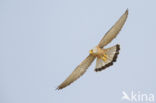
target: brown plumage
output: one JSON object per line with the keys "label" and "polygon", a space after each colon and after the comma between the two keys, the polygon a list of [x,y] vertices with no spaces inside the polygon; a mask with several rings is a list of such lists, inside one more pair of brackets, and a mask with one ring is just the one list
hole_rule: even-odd
{"label": "brown plumage", "polygon": [[64,82],[59,85],[57,89],[62,89],[69,85],[76,80],[85,73],[88,68],[94,60],[96,57],[97,59],[95,71],[100,71],[112,65],[116,60],[119,53],[120,47],[119,45],[116,45],[112,47],[106,49],[102,48],[105,46],[113,40],[117,35],[120,31],[124,24],[127,18],[128,14],[128,10],[126,10],[126,11],[112,27],[105,35],[97,46],[91,50],[90,51],[89,57],[88,55],[85,60],[83,60],[69,76]]}

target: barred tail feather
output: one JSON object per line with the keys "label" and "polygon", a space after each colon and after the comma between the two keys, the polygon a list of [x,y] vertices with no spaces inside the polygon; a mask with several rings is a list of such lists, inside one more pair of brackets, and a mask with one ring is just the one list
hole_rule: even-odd
{"label": "barred tail feather", "polygon": [[108,58],[107,59],[106,61],[101,60],[103,59],[97,58],[95,71],[97,72],[103,70],[112,65],[113,65],[113,62],[115,62],[119,53],[120,47],[120,45],[118,44],[114,46],[109,48],[105,49],[106,50],[106,54]]}

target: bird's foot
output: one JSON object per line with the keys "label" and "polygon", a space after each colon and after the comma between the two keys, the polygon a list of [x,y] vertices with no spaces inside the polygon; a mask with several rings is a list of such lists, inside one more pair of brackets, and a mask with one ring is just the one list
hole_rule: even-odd
{"label": "bird's foot", "polygon": [[102,57],[102,59],[105,63],[107,61],[108,57],[105,53]]}

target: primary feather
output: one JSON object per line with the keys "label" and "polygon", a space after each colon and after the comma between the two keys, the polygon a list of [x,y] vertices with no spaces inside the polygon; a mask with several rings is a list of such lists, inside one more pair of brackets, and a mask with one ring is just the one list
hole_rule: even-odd
{"label": "primary feather", "polygon": [[128,14],[128,10],[126,10],[126,11],[119,19],[112,27],[105,35],[102,39],[98,45],[99,45],[99,47],[103,48],[105,46],[113,40],[117,35],[120,31],[124,24],[127,18]]}
{"label": "primary feather", "polygon": [[71,75],[69,75],[69,76],[63,83],[59,85],[57,89],[61,89],[69,85],[76,80],[82,75],[84,74],[93,61],[94,61],[95,57],[91,55],[89,55],[84,61],[79,64],[81,65],[78,65],[74,71],[73,71]]}

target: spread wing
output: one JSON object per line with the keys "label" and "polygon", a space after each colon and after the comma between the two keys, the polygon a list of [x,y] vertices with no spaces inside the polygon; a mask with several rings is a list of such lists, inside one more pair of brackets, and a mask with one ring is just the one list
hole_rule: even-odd
{"label": "spread wing", "polygon": [[63,83],[59,85],[57,89],[62,89],[67,86],[69,85],[76,80],[82,75],[83,75],[88,68],[94,60],[96,58],[94,56],[90,55],[85,59],[85,60],[81,62],[81,65],[80,63],[72,73],[70,76],[69,74],[69,76]]}
{"label": "spread wing", "polygon": [[112,27],[105,35],[102,39],[98,45],[99,45],[99,47],[103,48],[105,46],[113,40],[117,35],[120,31],[124,24],[127,18],[128,14],[128,10],[126,10],[126,11],[119,19]]}

